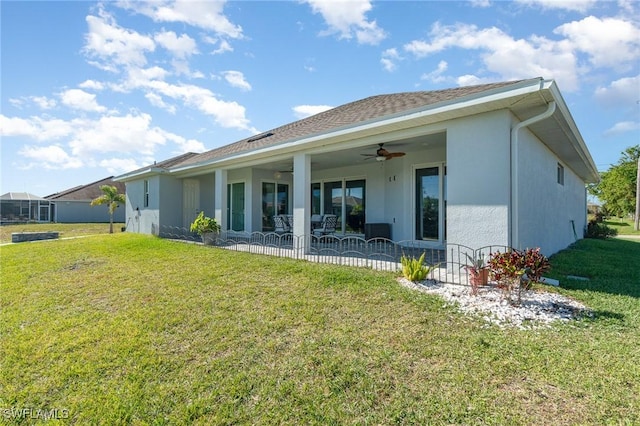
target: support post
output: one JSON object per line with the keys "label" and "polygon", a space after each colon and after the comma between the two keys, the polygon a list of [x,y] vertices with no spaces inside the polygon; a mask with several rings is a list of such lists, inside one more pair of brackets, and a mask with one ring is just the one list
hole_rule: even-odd
{"label": "support post", "polygon": [[311,197],[310,193],[311,175],[311,166],[310,155],[301,153],[295,155],[293,161],[294,178],[293,181],[293,210],[294,224],[293,228],[294,248],[297,257],[303,257],[308,251],[310,241],[310,211]]}
{"label": "support post", "polygon": [[215,181],[214,186],[215,190],[214,195],[214,199],[215,219],[221,227],[222,230],[227,230],[227,171],[222,169],[215,169]]}

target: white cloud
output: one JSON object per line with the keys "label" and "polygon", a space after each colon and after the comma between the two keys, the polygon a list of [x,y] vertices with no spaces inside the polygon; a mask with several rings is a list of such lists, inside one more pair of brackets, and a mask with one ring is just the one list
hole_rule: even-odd
{"label": "white cloud", "polygon": [[487,8],[491,6],[491,1],[489,0],[470,0],[471,6],[474,7],[483,8]]}
{"label": "white cloud", "polygon": [[640,75],[635,75],[637,76],[622,78],[613,82],[607,87],[600,87],[596,89],[595,96],[598,101],[607,106],[616,106],[628,108],[631,107],[636,107],[638,101],[640,101]]}
{"label": "white cloud", "polygon": [[32,124],[30,120],[16,117],[7,117],[0,114],[0,135],[7,137],[14,136],[28,136],[36,138],[39,133],[37,126]]}
{"label": "white cloud", "polygon": [[86,80],[78,85],[78,87],[85,89],[90,89],[98,91],[104,90],[105,86],[102,82],[100,82],[92,80]]}
{"label": "white cloud", "polygon": [[0,135],[9,137],[12,136],[24,136],[39,141],[47,141],[60,139],[71,134],[76,123],[57,119],[45,119],[37,117],[32,117],[27,119],[15,117],[7,117],[0,114]]}
{"label": "white cloud", "polygon": [[443,82],[447,80],[443,75],[448,68],[448,63],[442,59],[438,64],[437,68],[433,72],[423,74],[420,78],[423,80],[428,80],[434,83],[439,83]]}
{"label": "white cloud", "polygon": [[126,0],[115,3],[120,7],[131,10],[149,17],[158,22],[176,22],[188,24],[192,26],[201,28],[228,37],[237,39],[242,38],[242,27],[232,24],[223,12],[226,1],[198,1],[184,0],[134,1]]}
{"label": "white cloud", "polygon": [[218,48],[210,52],[212,54],[222,54],[226,52],[231,52],[234,50],[230,43],[225,39],[220,39],[208,36],[202,36],[203,41],[209,44],[214,45],[219,44]]}
{"label": "white cloud", "polygon": [[640,130],[640,122],[625,121],[623,122],[619,122],[609,129],[604,132],[604,136],[613,136],[624,133]]}
{"label": "white cloud", "polygon": [[107,111],[105,107],[98,104],[96,100],[96,95],[84,91],[80,89],[70,89],[61,93],[60,97],[63,104],[73,109],[75,109],[92,112],[102,112]]}
{"label": "white cloud", "polygon": [[214,118],[215,122],[223,127],[254,131],[245,115],[245,108],[236,102],[231,102],[219,100],[210,90],[194,85],[184,84],[174,85],[164,81],[154,80],[147,81],[138,81],[139,86],[136,88],[142,88],[181,101],[186,105]]}
{"label": "white cloud", "polygon": [[179,149],[175,150],[174,153],[179,154],[190,152],[204,152],[206,149],[203,143],[195,139],[186,139],[183,137],[169,132],[163,131],[163,135],[169,140],[173,142],[177,145]]}
{"label": "white cloud", "polygon": [[26,146],[19,150],[18,154],[32,161],[32,162],[26,165],[22,166],[22,168],[28,169],[36,167],[41,167],[49,169],[65,169],[78,168],[84,165],[80,159],[71,156],[58,145],[44,146]]}
{"label": "white cloud", "polygon": [[496,80],[489,78],[484,78],[473,75],[463,75],[456,78],[456,84],[462,87],[466,86],[470,86],[490,83]]}
{"label": "white cloud", "polygon": [[324,105],[301,105],[293,107],[294,116],[299,119],[301,119],[323,112],[333,108],[332,106]]}
{"label": "white cloud", "polygon": [[27,119],[8,117],[0,114],[0,134],[4,137],[25,137],[39,142],[57,140],[56,144],[48,146],[24,146],[18,154],[30,161],[26,167],[40,166],[50,168],[70,168],[96,164],[95,157],[108,153],[116,153],[120,155],[135,154],[152,157],[158,145],[174,144],[177,152],[200,152],[205,150],[204,145],[198,140],[185,138],[153,125],[151,116],[147,114],[130,114],[123,116],[104,116],[98,119],[74,119],[69,121],[32,117]]}
{"label": "white cloud", "polygon": [[577,59],[569,43],[551,41],[543,37],[532,36],[529,40],[520,39],[516,40],[496,27],[481,29],[474,25],[458,24],[451,26],[443,26],[437,23],[432,26],[430,41],[416,40],[405,45],[404,49],[419,58],[443,51],[450,48],[459,48],[480,51],[482,60],[487,70],[495,73],[507,80],[537,77],[555,78],[564,90],[573,91],[578,88],[578,74]]}
{"label": "white cloud", "polygon": [[11,98],[10,97],[9,102],[13,107],[20,109],[22,109],[25,103],[25,100],[23,99],[15,98]]}
{"label": "white cloud", "polygon": [[154,106],[165,110],[172,114],[176,114],[176,107],[173,105],[169,105],[165,103],[161,96],[155,93],[149,92],[145,94],[145,98]]}
{"label": "white cloud", "polygon": [[142,167],[134,159],[128,158],[111,158],[102,160],[98,163],[100,167],[107,169],[108,172],[115,175],[138,169]]}
{"label": "white cloud", "polygon": [[631,21],[615,18],[600,18],[589,16],[580,21],[575,21],[561,25],[555,29],[554,33],[565,36],[573,49],[586,53],[591,63],[596,67],[607,67],[625,70],[638,63],[640,56],[640,28]]}
{"label": "white cloud", "polygon": [[578,12],[585,13],[596,4],[597,0],[517,0],[517,2],[528,6],[538,6],[544,9],[559,9]]}
{"label": "white cloud", "polygon": [[156,145],[163,145],[167,142],[162,129],[156,127],[151,127],[151,116],[147,114],[136,115],[128,114],[124,116],[104,116],[97,120],[85,121],[82,126],[75,130],[69,144],[73,155],[81,157],[88,157],[95,153],[118,152],[123,153],[136,152],[149,155],[154,152]]}
{"label": "white cloud", "polygon": [[340,39],[350,39],[355,36],[358,43],[363,44],[378,45],[386,36],[384,30],[378,27],[376,21],[368,21],[365,14],[372,9],[371,1],[367,0],[335,1],[326,0],[306,0],[311,7],[314,14],[321,14],[329,28],[320,35],[338,34]]}
{"label": "white cloud", "polygon": [[396,61],[402,60],[402,58],[399,54],[396,48],[391,48],[386,50],[382,53],[382,57],[380,61],[384,69],[389,72],[394,72],[397,68]]}
{"label": "white cloud", "polygon": [[86,19],[89,29],[85,37],[84,51],[90,56],[104,62],[93,62],[93,64],[110,71],[114,71],[118,65],[125,66],[142,66],[146,64],[145,52],[152,52],[155,48],[155,44],[152,38],[132,30],[122,28],[116,24],[114,19],[101,9],[100,16],[87,16]]}
{"label": "white cloud", "polygon": [[54,99],[50,99],[44,96],[40,97],[36,96],[32,96],[30,99],[37,105],[42,109],[51,109],[55,107],[57,103]]}
{"label": "white cloud", "polygon": [[252,88],[250,84],[246,81],[244,76],[242,72],[238,71],[233,71],[229,70],[231,71],[227,71],[221,72],[227,82],[232,86],[240,89],[244,91],[250,91]]}
{"label": "white cloud", "polygon": [[186,34],[179,35],[178,37],[174,31],[165,31],[160,33],[155,33],[154,38],[155,42],[169,51],[176,57],[183,59],[194,54],[197,54],[198,52],[195,40],[190,37]]}

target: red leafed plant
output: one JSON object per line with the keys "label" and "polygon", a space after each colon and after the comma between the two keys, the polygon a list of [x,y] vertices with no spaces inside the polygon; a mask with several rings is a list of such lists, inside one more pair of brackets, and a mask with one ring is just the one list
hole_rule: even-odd
{"label": "red leafed plant", "polygon": [[[536,282],[540,282],[543,273],[547,272],[551,266],[547,257],[540,253],[540,248],[536,248],[534,249],[527,249],[523,255],[524,259],[523,260],[526,273],[530,283]],[[527,288],[531,285],[528,283]]]}
{"label": "red leafed plant", "polygon": [[488,263],[493,279],[500,283],[506,280],[519,278],[526,273],[529,280],[525,287],[529,288],[531,283],[540,281],[543,273],[550,269],[550,264],[547,257],[540,253],[540,248],[534,248],[523,251],[513,249],[506,252],[501,252],[491,253]]}

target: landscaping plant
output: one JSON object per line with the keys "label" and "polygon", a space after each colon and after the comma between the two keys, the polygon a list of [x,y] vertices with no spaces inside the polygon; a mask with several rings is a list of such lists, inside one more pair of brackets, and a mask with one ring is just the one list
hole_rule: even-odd
{"label": "landscaping plant", "polygon": [[412,282],[416,282],[424,280],[428,275],[435,267],[435,266],[424,265],[425,254],[427,253],[423,253],[417,260],[415,257],[408,257],[403,255],[401,259],[402,271],[404,277]]}

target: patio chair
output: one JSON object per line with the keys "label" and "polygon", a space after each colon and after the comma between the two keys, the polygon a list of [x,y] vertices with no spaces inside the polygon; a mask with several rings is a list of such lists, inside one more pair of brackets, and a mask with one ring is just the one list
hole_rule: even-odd
{"label": "patio chair", "polygon": [[310,221],[311,223],[311,229],[312,231],[317,228],[321,226],[322,222],[322,215],[317,214],[313,214],[311,217]]}
{"label": "patio chair", "polygon": [[290,231],[293,232],[294,224],[294,220],[293,215],[285,215],[286,223],[289,228]]}
{"label": "patio chair", "polygon": [[324,235],[333,234],[336,232],[337,216],[329,214],[323,217],[322,223],[320,227],[313,230],[313,234],[316,236],[320,236]]}
{"label": "patio chair", "polygon": [[277,215],[273,217],[274,221],[274,231],[277,233],[285,233],[290,232],[290,229],[284,216],[280,215]]}

